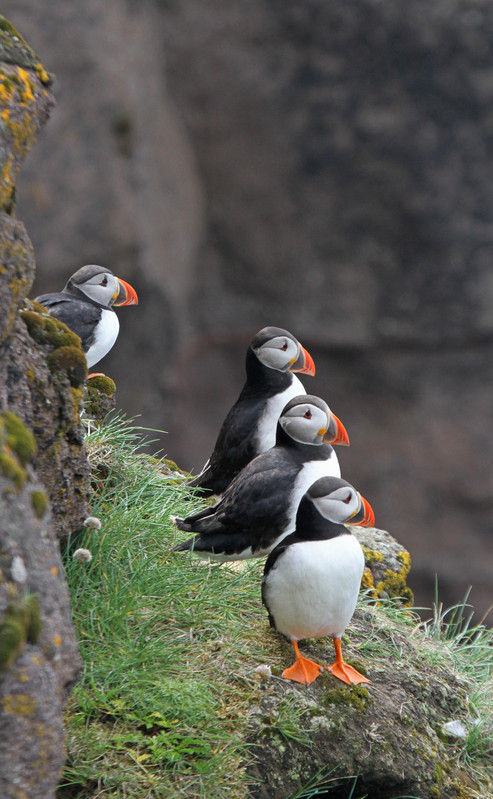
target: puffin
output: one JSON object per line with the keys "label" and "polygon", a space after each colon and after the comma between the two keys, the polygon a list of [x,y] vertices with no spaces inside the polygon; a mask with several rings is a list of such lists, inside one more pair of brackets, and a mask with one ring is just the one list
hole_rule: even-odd
{"label": "puffin", "polygon": [[200,496],[223,493],[233,479],[253,458],[274,446],[276,442],[276,425],[282,409],[290,399],[305,392],[303,385],[294,372],[315,375],[315,366],[311,355],[289,331],[277,327],[265,327],[256,334],[247,349],[245,361],[246,381],[238,398],[228,413],[221,427],[212,453],[199,475],[189,482],[190,486],[201,490],[194,492]]}
{"label": "puffin", "polygon": [[266,561],[262,583],[262,600],[268,612],[270,625],[290,639],[295,651],[295,663],[283,672],[282,677],[308,686],[323,672],[322,666],[302,656],[298,647],[298,640],[332,635],[337,659],[327,670],[347,685],[371,682],[342,659],[341,638],[354,613],[365,563],[362,549],[357,539],[345,525],[374,526],[374,513],[369,503],[345,480],[335,477],[322,477],[315,481],[300,501],[297,513],[295,530],[273,549]]}
{"label": "puffin", "polygon": [[113,347],[119,332],[119,320],[112,306],[138,305],[137,293],[130,284],[114,275],[109,269],[96,265],[85,265],[74,273],[60,292],[40,295],[34,299],[46,308],[49,314],[65,324],[81,338],[83,349],[86,355],[87,364],[89,369],[100,361]]}
{"label": "puffin", "polygon": [[340,475],[339,463],[331,444],[349,445],[349,438],[343,424],[330,410],[325,401],[318,397],[304,394],[291,399],[283,409],[278,421],[276,443],[271,449],[255,457],[233,480],[217,503],[185,518],[171,517],[171,521],[181,530],[198,534],[173,548],[176,552],[191,550],[196,556],[222,562],[263,556],[269,553],[283,538],[294,530],[297,508],[303,495],[317,478],[326,475]]}

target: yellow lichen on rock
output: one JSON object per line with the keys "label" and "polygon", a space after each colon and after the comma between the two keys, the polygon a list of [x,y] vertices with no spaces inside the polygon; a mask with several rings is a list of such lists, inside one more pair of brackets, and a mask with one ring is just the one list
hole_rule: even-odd
{"label": "yellow lichen on rock", "polygon": [[24,717],[31,716],[37,708],[37,702],[33,697],[28,694],[22,694],[11,694],[3,697],[2,704],[4,712],[9,715],[24,716]]}
{"label": "yellow lichen on rock", "polygon": [[404,607],[409,607],[413,604],[414,598],[413,592],[407,585],[407,576],[411,567],[411,559],[408,551],[402,551],[397,554],[397,559],[402,563],[402,567],[398,572],[387,568],[384,572],[382,578],[375,586],[378,595],[381,596],[385,593],[391,598],[399,598],[403,600]]}
{"label": "yellow lichen on rock", "polygon": [[6,64],[0,68],[0,123],[2,127],[2,138],[7,146],[3,149],[3,159],[0,163],[0,207],[10,213],[13,205],[13,193],[16,173],[26,154],[34,142],[40,125],[39,115],[40,95],[45,94],[45,100],[52,99],[45,86],[49,84],[49,77],[39,62],[24,66],[13,63]]}

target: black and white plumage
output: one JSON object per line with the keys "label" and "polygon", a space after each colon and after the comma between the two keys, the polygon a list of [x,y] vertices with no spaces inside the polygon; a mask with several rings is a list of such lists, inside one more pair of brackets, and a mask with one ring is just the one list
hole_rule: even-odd
{"label": "black and white plumage", "polygon": [[293,372],[315,375],[315,368],[313,359],[292,334],[282,328],[266,327],[257,333],[247,349],[246,358],[246,381],[238,398],[226,417],[221,428],[212,454],[200,474],[190,482],[190,486],[202,489],[202,493],[211,493],[221,494],[243,467],[259,454],[275,445],[277,421],[282,410],[290,399],[306,392],[303,385]]}
{"label": "black and white plumage", "polygon": [[35,301],[43,305],[51,315],[68,326],[75,333],[80,336],[89,368],[96,364],[110,351],[116,340],[119,330],[119,320],[112,306],[137,305],[138,299],[135,290],[125,281],[117,277],[109,270],[101,266],[93,265],[85,265],[73,274],[61,292],[45,294],[36,297]]}
{"label": "black and white plumage", "polygon": [[257,456],[239,473],[226,490],[218,503],[184,519],[173,518],[178,529],[199,534],[176,547],[175,551],[193,550],[199,557],[207,557],[221,561],[264,556],[285,536],[294,530],[297,508],[302,496],[316,479],[325,475],[340,475],[340,468],[334,451],[328,442],[348,444],[349,440],[344,427],[322,399],[311,395],[302,395],[289,401],[278,420],[276,446]]}
{"label": "black and white plumage", "polygon": [[374,526],[374,516],[370,504],[346,481],[335,477],[324,477],[315,482],[301,500],[297,514],[295,531],[283,539],[270,554],[265,565],[262,586],[262,599],[268,611],[271,625],[290,639],[295,649],[296,659],[295,664],[283,673],[284,677],[306,684],[312,682],[322,671],[322,667],[300,655],[297,643],[300,639],[333,636],[336,652],[336,661],[328,670],[347,684],[370,681],[342,660],[340,639],[354,613],[364,568],[364,555],[358,540],[344,524]]}

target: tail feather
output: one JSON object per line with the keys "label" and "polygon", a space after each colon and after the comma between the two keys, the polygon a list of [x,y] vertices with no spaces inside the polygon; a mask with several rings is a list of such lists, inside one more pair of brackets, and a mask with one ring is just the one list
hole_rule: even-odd
{"label": "tail feather", "polygon": [[200,511],[183,519],[183,518],[175,516],[170,516],[170,519],[177,528],[186,532],[202,532],[201,528],[203,523],[208,522],[210,517],[214,516],[215,507],[208,507]]}
{"label": "tail feather", "polygon": [[246,533],[238,535],[217,534],[203,535],[197,535],[176,546],[171,550],[174,552],[187,551],[191,550],[200,556],[207,556],[214,560],[225,561],[238,560],[256,556],[252,554],[250,536]]}

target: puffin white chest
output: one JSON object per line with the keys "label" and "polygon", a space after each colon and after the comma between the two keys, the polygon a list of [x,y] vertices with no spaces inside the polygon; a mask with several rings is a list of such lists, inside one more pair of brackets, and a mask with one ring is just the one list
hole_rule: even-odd
{"label": "puffin white chest", "polygon": [[298,640],[309,637],[318,637],[329,635],[340,637],[354,613],[364,567],[364,557],[359,543],[353,534],[343,534],[328,540],[299,542],[288,547],[268,573],[265,586],[267,605],[278,630],[290,638]]}
{"label": "puffin white chest", "polygon": [[289,522],[285,529],[285,534],[294,531],[297,510],[302,497],[315,481],[322,477],[329,476],[333,476],[340,477],[340,467],[334,450],[332,450],[330,457],[325,460],[318,460],[305,463],[302,467],[296,479],[291,496],[289,508]]}
{"label": "puffin white chest", "polygon": [[86,357],[88,366],[90,368],[105,356],[113,346],[117,338],[119,331],[119,322],[117,314],[112,310],[102,310],[101,318],[96,327],[95,332],[94,340],[86,353]]}
{"label": "puffin white chest", "polygon": [[268,399],[266,406],[259,420],[256,433],[256,437],[257,452],[260,453],[266,451],[275,445],[277,423],[282,410],[289,400],[296,396],[307,393],[303,385],[296,375],[291,374],[292,379],[289,387],[282,392]]}
{"label": "puffin white chest", "polygon": [[[322,477],[329,476],[335,476],[340,477],[340,469],[338,461],[333,449],[329,459],[323,460],[319,460],[305,463],[296,478],[291,494],[288,510],[288,518],[283,530],[277,538],[264,550],[259,549],[256,553],[257,557],[263,556],[267,554],[289,534],[295,530],[296,524],[296,515],[301,499],[315,481]],[[242,557],[251,557],[248,553]]]}

